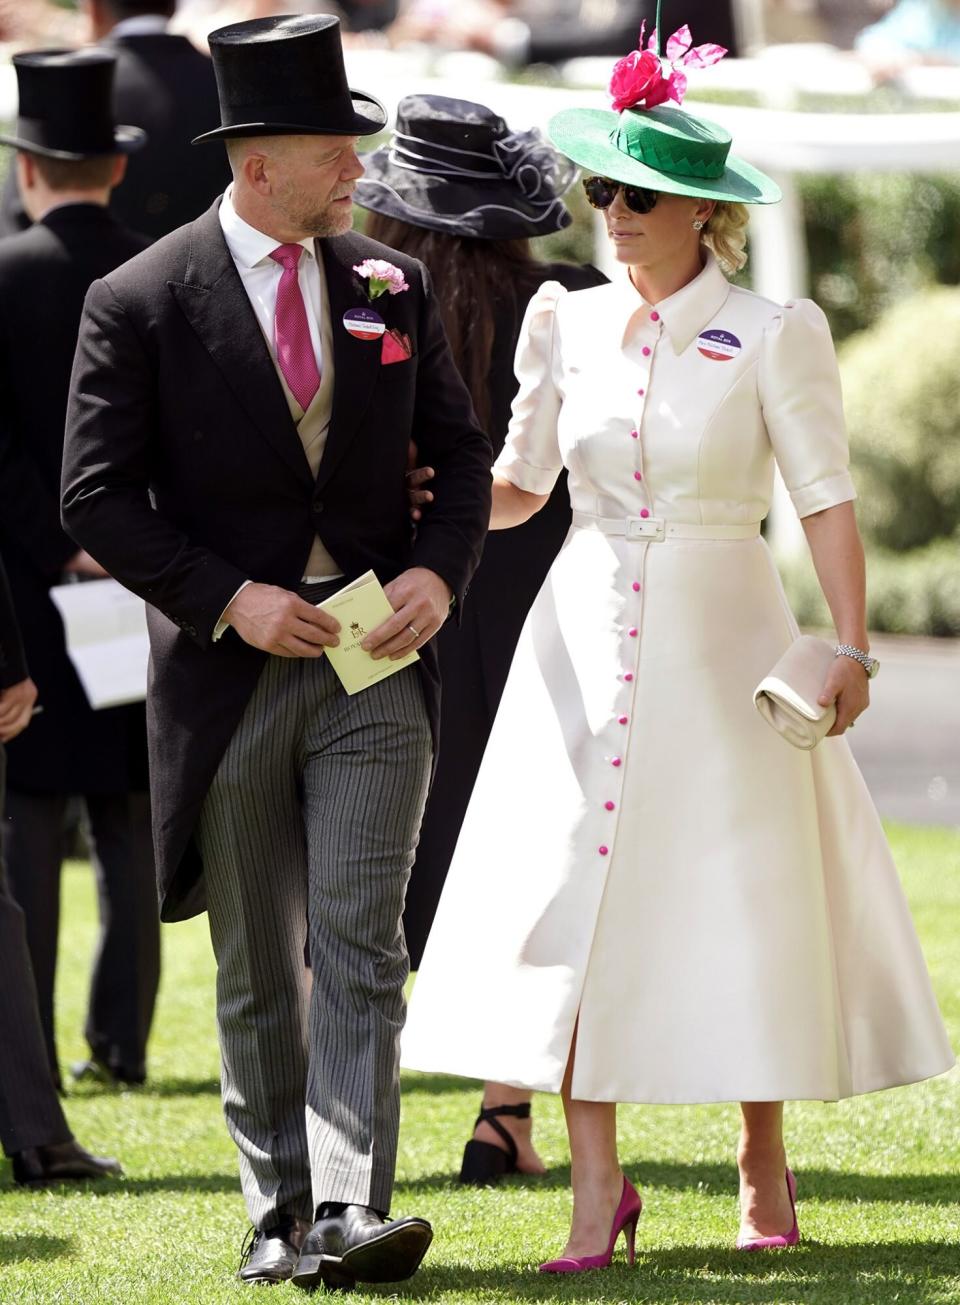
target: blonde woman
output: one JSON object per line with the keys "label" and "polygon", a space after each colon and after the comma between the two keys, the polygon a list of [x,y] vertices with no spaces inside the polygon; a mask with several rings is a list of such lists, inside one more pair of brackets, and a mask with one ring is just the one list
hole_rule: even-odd
{"label": "blonde woman", "polygon": [[[525,316],[517,358],[520,385],[505,446],[494,468],[493,530],[517,526],[537,511],[566,467],[574,524],[527,618],[419,974],[404,1042],[405,1065],[562,1093],[572,1153],[573,1221],[566,1248],[540,1269],[564,1273],[608,1266],[622,1232],[631,1258],[641,1202],[617,1159],[615,1102],[741,1102],[739,1248],[757,1251],[797,1243],[799,1230],[782,1129],[784,1099],[833,1100],[939,1074],[954,1063],[883,831],[843,735],[867,706],[871,659],[864,616],[864,560],[856,525],[836,363],[825,316],[810,300],[780,305],[731,285],[723,273],[742,264],[748,204],[777,200],[775,183],[732,155],[724,130],[664,104],[641,57],[621,79],[619,112],[570,109],[551,122],[553,144],[585,169],[586,197],[602,211],[623,274],[609,285],[570,293],[554,282],[542,286]],[[753,709],[752,691],[798,634],[759,526],[769,507],[775,461],[792,493],[836,627],[837,650],[819,701],[836,703],[836,726],[813,753],[791,748]]]}

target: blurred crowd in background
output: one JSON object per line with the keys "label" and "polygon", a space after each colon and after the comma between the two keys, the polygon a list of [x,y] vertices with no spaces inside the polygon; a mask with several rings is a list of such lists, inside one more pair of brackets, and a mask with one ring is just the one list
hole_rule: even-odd
{"label": "blurred crowd in background", "polygon": [[[209,30],[231,22],[279,13],[331,12],[341,17],[346,44],[398,48],[424,45],[445,50],[473,50],[492,56],[509,67],[557,63],[582,55],[617,55],[630,48],[642,19],[653,20],[654,0],[338,0],[315,0],[307,4],[286,0],[180,0],[174,26],[202,45]],[[864,61],[881,80],[908,62],[960,63],[960,0],[687,0],[683,14],[700,38],[724,42],[734,55],[750,55],[765,46],[794,42],[823,42]],[[84,36],[83,0],[0,0],[0,41],[17,45],[79,41]]]}

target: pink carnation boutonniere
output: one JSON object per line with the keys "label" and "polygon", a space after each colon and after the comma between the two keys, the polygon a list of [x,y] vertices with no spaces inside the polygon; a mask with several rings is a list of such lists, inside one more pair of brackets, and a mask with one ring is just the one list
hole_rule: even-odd
{"label": "pink carnation boutonniere", "polygon": [[694,47],[689,26],[685,25],[668,37],[665,59],[660,57],[657,29],[653,31],[644,50],[645,21],[641,28],[637,49],[615,64],[609,85],[613,109],[619,112],[628,109],[650,109],[671,99],[680,106],[687,89],[687,79],[682,67],[707,67],[719,61],[728,51],[723,47],[710,42]]}
{"label": "pink carnation boutonniere", "polygon": [[373,302],[383,294],[388,293],[393,296],[409,289],[403,273],[398,267],[384,260],[376,259],[368,259],[353,267],[353,271],[360,277],[367,280],[367,293],[369,301]]}

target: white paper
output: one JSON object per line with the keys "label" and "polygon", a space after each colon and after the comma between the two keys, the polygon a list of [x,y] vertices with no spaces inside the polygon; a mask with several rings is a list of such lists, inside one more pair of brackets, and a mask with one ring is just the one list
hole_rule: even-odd
{"label": "white paper", "polygon": [[53,587],[50,593],[64,621],[68,653],[92,708],[99,709],[145,700],[149,646],[144,602],[113,579],[99,579]]}

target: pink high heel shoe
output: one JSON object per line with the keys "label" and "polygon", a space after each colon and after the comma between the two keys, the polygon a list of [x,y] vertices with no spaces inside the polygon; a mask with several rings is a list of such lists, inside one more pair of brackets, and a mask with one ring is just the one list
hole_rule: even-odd
{"label": "pink high heel shoe", "polygon": [[542,1263],[539,1267],[539,1272],[552,1273],[574,1273],[587,1270],[607,1268],[611,1264],[616,1243],[621,1232],[625,1234],[629,1266],[635,1263],[635,1239],[637,1224],[642,1208],[642,1199],[625,1176],[620,1201],[614,1217],[607,1249],[603,1254],[577,1257],[563,1257]]}
{"label": "pink high heel shoe", "polygon": [[800,1237],[795,1203],[796,1197],[796,1182],[794,1174],[788,1166],[786,1170],[786,1181],[793,1217],[792,1226],[786,1234],[751,1238],[737,1237],[736,1250],[751,1251],[786,1248],[798,1244]]}

